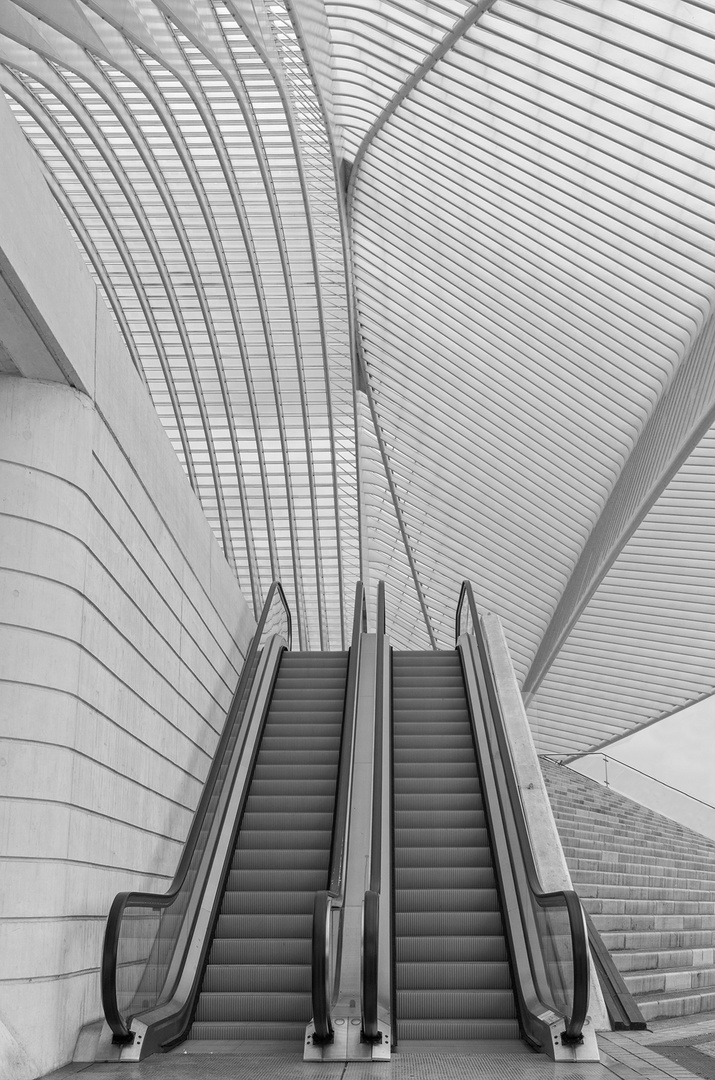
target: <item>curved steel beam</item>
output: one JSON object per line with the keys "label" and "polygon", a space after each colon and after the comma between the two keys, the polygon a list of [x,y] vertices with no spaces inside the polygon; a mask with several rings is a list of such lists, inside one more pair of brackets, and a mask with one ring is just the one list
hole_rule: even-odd
{"label": "curved steel beam", "polygon": [[[266,345],[277,417],[286,496],[299,641],[302,648],[306,641],[305,605],[301,587],[300,554],[297,542],[297,529],[293,490],[291,484],[285,417],[276,356],[259,262],[246,212],[231,161],[199,79],[180,53],[176,41],[167,24],[167,39],[159,48],[143,24],[133,17],[131,9],[118,13],[108,0],[83,0],[84,4],[120,35],[145,51],[168,70],[186,91],[201,116],[218,157],[232,200],[244,241],[258,301],[262,327]],[[21,0],[26,4],[32,0]],[[167,53],[170,48],[172,56]]]}
{"label": "curved steel beam", "polygon": [[361,163],[368,149],[375,137],[384,127],[387,121],[413,90],[479,19],[491,9],[496,0],[478,0],[468,12],[457,22],[453,28],[431,52],[399,89],[373,123],[359,145],[351,168],[349,185],[348,205],[351,205],[355,180]]}
{"label": "curved steel beam", "polygon": [[[316,231],[313,219],[312,205],[303,157],[303,148],[295,118],[291,97],[283,85],[283,74],[286,70],[283,52],[282,36],[273,33],[279,58],[283,63],[283,72],[278,70],[275,64],[239,13],[233,0],[223,0],[226,6],[272,76],[282,105],[291,140],[305,213],[316,298],[330,443],[333,504],[336,532],[341,647],[346,648],[346,635],[344,601],[344,582],[341,528],[336,456],[335,429],[324,305]],[[323,565],[317,535],[315,541],[315,557]],[[271,9],[269,19],[276,19],[276,12]],[[290,75],[286,73],[287,82],[291,85]]]}
{"label": "curved steel beam", "polygon": [[[210,138],[226,182],[242,235],[257,300],[271,373],[284,461],[284,476],[293,558],[293,568],[299,631],[302,635],[302,599],[299,587],[300,558],[295,543],[295,511],[289,477],[284,415],[279,386],[277,366],[260,267],[247,216],[231,162],[200,82],[178,47],[169,27],[160,47],[132,9],[118,10],[109,0],[83,0],[84,5],[102,21],[92,28],[87,21],[67,23],[63,16],[67,13],[59,5],[47,7],[42,0],[18,0],[25,9],[46,20],[60,36],[66,35],[82,49],[97,55],[132,81],[148,96],[165,124],[175,132],[179,128],[158,92],[152,93],[152,79],[132,48],[143,50],[173,75],[195,106]],[[275,534],[266,466],[249,358],[247,350],[241,354],[258,455],[272,577],[278,576]],[[228,299],[240,350],[243,343],[236,299],[231,285]],[[225,257],[220,271],[228,273]],[[218,260],[223,253],[219,242]]]}
{"label": "curved steel beam", "polygon": [[132,256],[95,182],[81,159],[64,137],[48,119],[45,111],[22,83],[0,67],[0,85],[28,114],[54,144],[70,166],[93,204],[108,231],[124,265],[147,323],[165,379],[185,457],[189,479],[193,490],[198,494],[198,485],[191,447],[188,438],[171,370],[154,314],[149,304],[138,272]]}
{"label": "curved steel beam", "polygon": [[[217,156],[232,202],[243,240],[256,296],[271,374],[278,424],[283,452],[284,476],[293,558],[293,567],[299,636],[303,634],[302,604],[298,583],[299,556],[294,543],[296,530],[292,491],[290,487],[284,414],[278,377],[278,371],[260,266],[247,215],[231,161],[202,86],[181,48],[171,36],[176,54],[170,59],[158,48],[150,37],[133,35],[117,16],[114,10],[101,0],[82,0],[102,20],[108,29],[114,30],[117,39],[105,52],[105,59],[138,85],[150,96],[150,77],[141,61],[125,50],[127,41],[150,55],[168,71],[185,91],[199,114]],[[256,443],[264,505],[272,579],[279,576],[275,534],[266,466],[249,357],[242,334],[237,304],[222,246],[218,237],[217,257],[223,275],[233,322],[237,335]],[[152,102],[166,125],[181,134],[170,111],[157,92],[152,95]]]}
{"label": "curved steel beam", "polygon": [[633,533],[682,464],[715,421],[715,311],[709,316],[655,407],[619,476],[584,546],[547,626],[521,689],[528,699],[533,697],[585,607]]}
{"label": "curved steel beam", "polygon": [[[30,53],[27,63],[29,74],[54,94],[93,143],[109,170],[132,212],[152,256],[170,305],[185,354],[195,392],[213,475],[221,533],[227,560],[235,571],[235,560],[222,489],[218,479],[219,475],[213,438],[200,379],[189,336],[174,287],[160,247],[154,234],[153,229],[130,182],[103,134],[82,103],[53,69],[43,61],[41,67],[34,53]],[[69,143],[63,132],[59,148],[64,152]],[[53,118],[53,123],[61,131],[59,123]]]}
{"label": "curved steel beam", "polygon": [[84,249],[101,284],[116,319],[137,372],[145,386],[149,389],[145,371],[142,365],[135,341],[124,310],[117,295],[116,290],[92,237],[74,205],[45,160],[38,154],[38,160],[46,182],[72,229],[76,233],[79,243]]}
{"label": "curved steel beam", "polygon": [[315,70],[310,47],[293,0],[286,0],[286,7],[291,20],[296,38],[302,50],[306,66],[311,76],[316,96],[321,111],[323,125],[328,139],[333,165],[333,176],[335,196],[339,220],[344,272],[345,276],[348,328],[352,381],[353,423],[353,440],[356,480],[356,490],[359,573],[359,579],[367,583],[368,572],[363,534],[365,528],[358,435],[358,391],[364,389],[361,371],[357,355],[357,308],[351,251],[351,242],[346,209],[346,190],[344,164],[339,158],[335,142],[335,136],[321,90],[321,82]]}
{"label": "curved steel beam", "polygon": [[[228,64],[218,54],[215,42],[209,42],[193,11],[189,12],[184,4],[182,12],[177,11],[178,4],[169,0],[154,0],[155,4],[192,44],[209,60],[225,79],[239,106],[255,155],[266,196],[277,245],[286,294],[297,373],[302,415],[313,532],[316,546],[319,538],[314,474],[312,463],[312,450],[309,436],[303,356],[291,269],[284,237],[280,209],[267,156],[250,97],[246,90],[234,56],[229,50]],[[320,644],[323,649],[325,640],[325,608],[319,558],[316,557],[315,572]]]}
{"label": "curved steel beam", "polygon": [[[376,119],[360,143],[349,173],[346,201],[346,211],[350,230],[352,226],[354,194],[360,166],[372,142],[399,106],[425,77],[465,34],[493,5],[496,0],[480,0],[455,25],[398,91]],[[359,336],[356,335],[355,347],[362,378],[369,404],[381,456],[399,527],[412,575],[420,606],[433,648],[437,646],[416,564],[415,556],[408,539],[407,531],[386,449],[384,436],[379,422]]]}

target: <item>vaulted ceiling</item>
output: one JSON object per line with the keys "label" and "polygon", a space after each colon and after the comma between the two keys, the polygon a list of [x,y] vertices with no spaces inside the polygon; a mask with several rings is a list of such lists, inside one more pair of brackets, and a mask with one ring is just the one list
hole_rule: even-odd
{"label": "vaulted ceiling", "polygon": [[458,585],[470,577],[481,605],[502,617],[540,750],[564,755],[599,745],[709,693],[715,688],[714,351],[715,4],[684,0],[664,8],[653,0],[500,0],[423,2],[304,0],[0,0],[1,85],[104,296],[229,562],[257,609],[274,576],[287,585],[303,648],[341,648],[355,580],[387,579],[389,632],[396,647],[450,647]]}

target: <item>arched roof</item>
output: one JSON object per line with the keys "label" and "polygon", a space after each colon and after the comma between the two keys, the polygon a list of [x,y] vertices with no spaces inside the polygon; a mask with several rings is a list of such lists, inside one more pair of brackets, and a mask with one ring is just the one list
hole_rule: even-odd
{"label": "arched roof", "polygon": [[565,755],[602,744],[714,690],[710,430],[715,414],[713,129],[713,4],[684,0],[664,8],[653,0],[441,0],[433,3],[309,0],[0,0],[1,84],[104,295],[231,565],[257,608],[274,575],[288,587],[304,647],[340,648],[354,581],[387,579],[391,638],[400,647],[450,646],[458,584],[471,577],[481,605],[501,615],[541,750]]}

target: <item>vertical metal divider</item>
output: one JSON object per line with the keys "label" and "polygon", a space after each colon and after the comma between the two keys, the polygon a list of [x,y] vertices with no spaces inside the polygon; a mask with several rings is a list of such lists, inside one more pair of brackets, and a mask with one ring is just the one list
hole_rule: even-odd
{"label": "vertical metal divider", "polygon": [[396,897],[395,882],[395,794],[394,745],[394,703],[393,680],[393,647],[389,649],[389,736],[390,758],[389,768],[390,782],[390,803],[389,807],[390,825],[389,829],[391,877],[390,886],[390,957],[391,979],[391,1049],[395,1050],[398,1044],[397,992],[396,977],[396,939],[395,906]]}

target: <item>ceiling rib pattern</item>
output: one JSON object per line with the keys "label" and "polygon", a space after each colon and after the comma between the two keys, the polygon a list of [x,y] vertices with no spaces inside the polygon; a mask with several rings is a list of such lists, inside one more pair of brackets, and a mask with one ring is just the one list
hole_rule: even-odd
{"label": "ceiling rib pattern", "polygon": [[[712,539],[715,528],[715,430],[711,429],[687,460],[626,545],[573,630],[529,706],[528,713],[538,749],[543,753],[585,752],[628,734],[632,729],[666,715],[712,693],[715,664],[715,550]],[[601,744],[594,744],[594,733],[600,733]]]}
{"label": "ceiling rib pattern", "polygon": [[[615,1],[597,12],[583,4],[497,0],[393,107],[394,85],[365,51],[336,89],[335,111],[356,134],[374,129],[351,178],[353,259],[366,375],[415,566],[440,646],[451,641],[453,607],[461,577],[473,578],[481,604],[503,616],[520,679],[524,680],[548,631],[550,649],[539,678],[547,671],[575,618],[666,481],[706,428],[712,401],[709,325],[715,269],[709,237],[713,228],[712,67],[706,21],[697,4],[678,5],[681,20],[662,17],[654,4]],[[370,36],[378,10],[396,34],[399,4],[372,4],[373,15],[327,3],[336,57],[350,65],[347,46]],[[386,554],[370,548],[367,559],[375,577],[388,565]],[[360,83],[368,108],[353,110],[353,88]],[[570,586],[567,614],[558,607]],[[412,622],[425,621],[413,601]]]}
{"label": "ceiling rib pattern", "polygon": [[564,755],[590,749],[714,690],[710,481],[715,469],[715,239],[712,8],[698,0],[681,0],[666,12],[656,0],[433,0],[124,0],[0,0],[0,82],[111,311],[230,564],[257,609],[273,577],[284,580],[302,648],[340,648],[355,579],[387,580],[389,632],[398,648],[450,647],[459,582],[472,578],[481,606],[502,616],[541,750]]}
{"label": "ceiling rib pattern", "polygon": [[135,0],[119,9],[107,0],[63,0],[49,9],[41,0],[12,4],[6,0],[0,11],[0,79],[17,117],[42,160],[52,188],[105,295],[192,484],[243,587],[258,609],[273,577],[282,577],[296,612],[302,647],[339,648],[344,640],[343,597],[359,574],[351,360],[346,328],[346,282],[331,149],[314,88],[283,4],[274,2],[259,18],[230,3]]}

